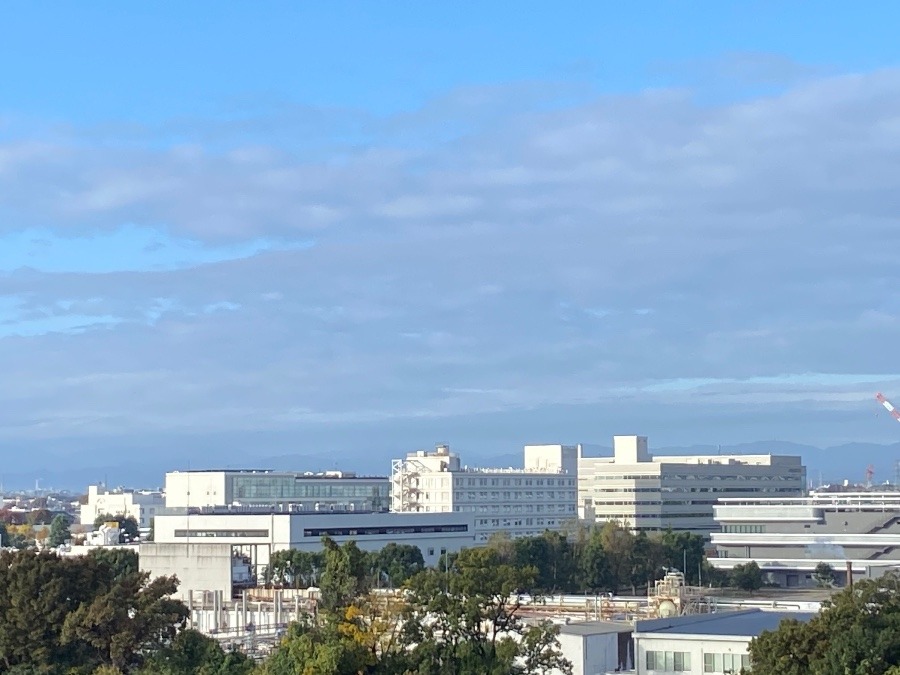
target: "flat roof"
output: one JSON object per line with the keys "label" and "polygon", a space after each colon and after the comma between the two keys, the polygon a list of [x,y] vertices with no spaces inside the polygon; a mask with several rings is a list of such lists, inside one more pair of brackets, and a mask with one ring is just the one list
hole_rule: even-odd
{"label": "flat roof", "polygon": [[607,621],[596,620],[594,621],[576,622],[558,625],[560,634],[579,635],[583,636],[592,635],[618,633],[630,633],[635,629],[631,623]]}
{"label": "flat roof", "polygon": [[168,474],[209,473],[237,474],[250,476],[255,475],[271,476],[273,475],[290,476],[301,479],[354,480],[374,480],[389,481],[388,476],[376,475],[360,475],[353,472],[343,472],[336,470],[325,472],[311,472],[269,469],[220,469],[212,468],[208,469],[175,470],[167,472]]}
{"label": "flat roof", "polygon": [[805,612],[780,612],[752,609],[739,611],[683,616],[637,622],[635,633],[647,635],[676,635],[756,637],[765,631],[772,631],[777,629],[783,619],[792,619],[804,622],[811,620],[817,614]]}

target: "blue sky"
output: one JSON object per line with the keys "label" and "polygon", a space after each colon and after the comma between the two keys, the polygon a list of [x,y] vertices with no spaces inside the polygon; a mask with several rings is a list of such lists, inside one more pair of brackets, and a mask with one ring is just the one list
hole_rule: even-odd
{"label": "blue sky", "polygon": [[339,455],[345,466],[385,471],[389,457],[438,441],[457,442],[471,459],[508,454],[528,440],[604,443],[616,432],[647,433],[655,446],[781,439],[826,446],[848,441],[894,442],[897,429],[874,417],[873,391],[900,392],[900,373],[889,347],[900,338],[899,277],[900,44],[893,35],[900,11],[893,3],[631,3],[503,3],[197,3],[64,5],[36,2],[4,9],[0,29],[0,338],[0,448],[12,453],[17,476],[44,470],[43,455],[69,463],[140,466],[149,446],[158,465],[191,459],[194,466],[297,453],[315,464]]}

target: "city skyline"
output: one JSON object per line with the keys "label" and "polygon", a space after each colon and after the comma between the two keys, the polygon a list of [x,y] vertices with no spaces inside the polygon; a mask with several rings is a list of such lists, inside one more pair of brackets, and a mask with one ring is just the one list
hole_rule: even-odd
{"label": "city skyline", "polygon": [[[854,442],[896,444],[900,429],[873,400],[876,390],[900,400],[900,374],[889,347],[899,338],[897,179],[892,171],[900,137],[900,49],[890,34],[892,6],[874,16],[836,3],[814,15],[772,3],[733,7],[647,3],[615,8],[576,3],[552,12],[530,3],[515,15],[483,5],[282,7],[276,14],[199,2],[175,11],[33,5],[16,10],[0,48],[4,95],[0,102],[0,438],[7,473],[36,476],[94,466],[147,472],[152,462],[177,468],[245,464],[244,457],[310,456],[311,470],[336,460],[345,468],[448,440],[478,461],[536,441],[605,444],[613,434],[647,434],[654,446],[731,445],[772,439],[824,447]],[[882,476],[900,458],[884,458]]]}

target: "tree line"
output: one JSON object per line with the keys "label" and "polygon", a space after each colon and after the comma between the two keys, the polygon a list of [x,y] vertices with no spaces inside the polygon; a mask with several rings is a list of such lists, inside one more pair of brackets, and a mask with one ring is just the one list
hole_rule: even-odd
{"label": "tree line", "polygon": [[751,671],[773,675],[900,675],[900,574],[892,570],[879,579],[858,582],[831,597],[824,605],[823,610],[808,621],[792,619],[782,621],[777,630],[764,633],[752,641],[750,647]]}

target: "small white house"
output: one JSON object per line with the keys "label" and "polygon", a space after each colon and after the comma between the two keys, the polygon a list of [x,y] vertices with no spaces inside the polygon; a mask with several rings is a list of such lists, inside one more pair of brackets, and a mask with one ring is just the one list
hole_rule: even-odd
{"label": "small white house", "polygon": [[678,673],[703,674],[736,674],[749,667],[748,652],[750,641],[765,631],[776,630],[783,619],[807,621],[816,615],[810,613],[765,611],[758,608],[740,611],[680,616],[638,622],[633,633],[635,654],[635,675],[666,675]]}

